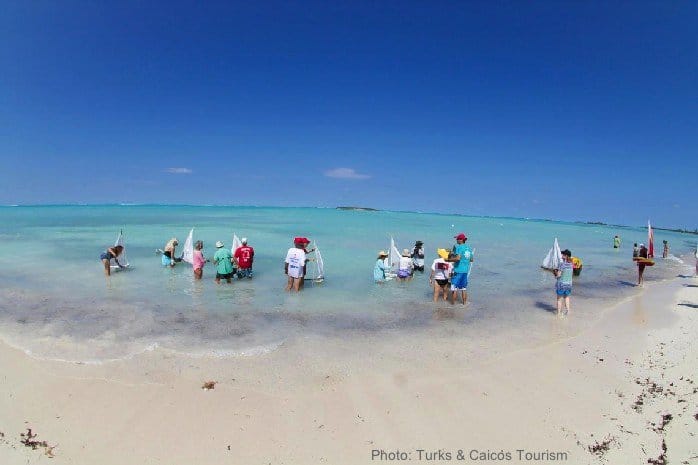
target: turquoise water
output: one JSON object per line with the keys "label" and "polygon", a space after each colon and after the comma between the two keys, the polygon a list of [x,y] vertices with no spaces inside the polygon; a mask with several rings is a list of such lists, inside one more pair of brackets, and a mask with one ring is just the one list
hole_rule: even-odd
{"label": "turquoise water", "polygon": [[[536,328],[551,318],[554,278],[538,268],[554,239],[584,260],[584,269],[574,288],[574,304],[580,315],[592,315],[608,304],[635,292],[636,269],[631,260],[632,242],[646,242],[646,230],[544,221],[395,212],[347,211],[333,209],[293,208],[152,206],[40,206],[0,208],[0,336],[6,341],[37,356],[70,360],[93,361],[125,357],[156,347],[185,353],[224,356],[253,355],[275,349],[288,340],[312,333],[343,338],[357,332],[404,331],[405,335],[442,325],[471,337],[494,333],[509,338],[513,332],[535,339]],[[455,233],[466,232],[476,257],[470,285],[470,305],[465,309],[458,306],[446,321],[434,317],[445,304],[432,304],[427,272],[408,283],[373,284],[372,272],[378,249],[387,249],[392,234],[399,248],[411,248],[417,239],[424,241],[428,266],[436,256],[436,248],[452,246]],[[217,286],[214,282],[215,269],[208,263],[202,281],[194,281],[188,264],[164,269],[154,251],[175,235],[182,243],[193,226],[196,238],[205,241],[204,255],[212,257],[217,239],[230,246],[233,233],[246,238],[255,249],[255,279]],[[294,236],[306,236],[317,242],[324,256],[326,279],[322,285],[308,284],[300,295],[284,293],[283,260]],[[98,256],[107,246],[111,246],[122,228],[132,269],[105,279]],[[657,253],[661,256],[661,240],[668,239],[675,255],[687,254],[694,245],[696,236],[656,230]],[[676,260],[660,260],[646,272],[646,281],[663,279],[685,271]],[[615,233],[624,239],[620,251],[611,247]]]}

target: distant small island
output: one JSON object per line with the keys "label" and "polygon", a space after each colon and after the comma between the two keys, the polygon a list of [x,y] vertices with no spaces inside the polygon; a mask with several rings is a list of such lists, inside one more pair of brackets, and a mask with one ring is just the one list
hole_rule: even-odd
{"label": "distant small island", "polygon": [[378,209],[366,207],[346,206],[339,206],[335,209],[341,210],[362,211],[379,211]]}

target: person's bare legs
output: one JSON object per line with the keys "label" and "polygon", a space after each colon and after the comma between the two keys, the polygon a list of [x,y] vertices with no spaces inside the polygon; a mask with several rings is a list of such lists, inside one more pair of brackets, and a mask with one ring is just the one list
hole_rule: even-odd
{"label": "person's bare legs", "polygon": [[102,260],[104,266],[105,272],[105,276],[110,276],[110,271],[111,269],[109,260],[105,259]]}
{"label": "person's bare legs", "polygon": [[438,299],[440,294],[440,287],[438,283],[434,279],[433,286],[433,302],[437,302]]}
{"label": "person's bare legs", "polygon": [[564,299],[565,309],[565,313],[566,315],[569,314],[570,310],[570,296],[565,296]]}
{"label": "person's bare legs", "polygon": [[293,278],[290,276],[288,276],[287,284],[285,288],[285,291],[290,291],[293,285]]}
{"label": "person's bare legs", "polygon": [[202,279],[202,275],[203,269],[194,269],[194,277],[197,281],[198,280]]}
{"label": "person's bare legs", "polygon": [[562,311],[563,297],[559,295],[557,295],[557,303],[556,301],[557,307],[557,316],[560,317],[562,316]]}
{"label": "person's bare legs", "polygon": [[467,301],[467,291],[465,290],[461,290],[461,299],[464,306],[466,305]]}
{"label": "person's bare legs", "polygon": [[302,277],[298,278],[295,278],[293,284],[293,289],[297,292],[299,292],[301,288],[301,284],[303,279]]}

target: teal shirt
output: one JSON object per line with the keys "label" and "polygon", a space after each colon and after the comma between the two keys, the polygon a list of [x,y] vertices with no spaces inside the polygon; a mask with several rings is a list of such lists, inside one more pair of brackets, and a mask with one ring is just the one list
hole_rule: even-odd
{"label": "teal shirt", "polygon": [[374,269],[374,280],[378,282],[378,281],[382,281],[385,280],[386,276],[386,266],[383,259],[378,259],[375,264]]}
{"label": "teal shirt", "polygon": [[473,253],[469,246],[465,244],[456,244],[453,248],[453,253],[459,255],[460,255],[460,260],[454,263],[454,273],[468,273],[470,269],[471,264],[470,260]]}
{"label": "teal shirt", "polygon": [[216,264],[216,272],[219,274],[228,274],[233,272],[233,266],[231,262],[232,255],[229,249],[225,248],[220,248],[215,252],[213,259]]}

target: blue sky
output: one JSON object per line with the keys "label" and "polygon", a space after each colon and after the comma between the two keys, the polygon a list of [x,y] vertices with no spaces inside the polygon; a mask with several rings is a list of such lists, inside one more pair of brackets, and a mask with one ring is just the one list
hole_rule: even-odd
{"label": "blue sky", "polygon": [[359,2],[0,2],[0,204],[117,202],[315,206],[358,205],[376,208],[644,224],[649,216],[656,225],[697,228],[698,208],[695,201],[698,137],[698,7],[695,2]]}

